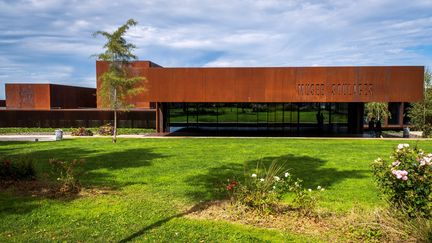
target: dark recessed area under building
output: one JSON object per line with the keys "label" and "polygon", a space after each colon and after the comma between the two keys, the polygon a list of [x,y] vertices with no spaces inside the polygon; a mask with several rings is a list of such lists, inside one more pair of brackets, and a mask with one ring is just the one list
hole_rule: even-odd
{"label": "dark recessed area under building", "polygon": [[321,136],[352,135],[361,133],[362,129],[363,103],[166,103],[165,106],[168,132],[173,135],[234,136]]}

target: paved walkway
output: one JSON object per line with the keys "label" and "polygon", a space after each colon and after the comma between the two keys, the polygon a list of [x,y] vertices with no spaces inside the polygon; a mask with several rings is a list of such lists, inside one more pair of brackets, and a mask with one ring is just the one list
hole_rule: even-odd
{"label": "paved walkway", "polygon": [[55,141],[55,136],[53,135],[0,135],[0,141]]}

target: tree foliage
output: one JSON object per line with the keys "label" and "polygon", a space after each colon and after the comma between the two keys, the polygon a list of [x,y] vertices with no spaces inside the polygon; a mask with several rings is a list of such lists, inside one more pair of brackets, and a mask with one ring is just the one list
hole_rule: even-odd
{"label": "tree foliage", "polygon": [[424,99],[420,102],[412,104],[412,105],[408,113],[412,126],[416,129],[423,131],[423,136],[428,137],[432,135],[432,86],[431,82],[432,78],[432,74],[430,70],[426,68],[424,78],[425,78],[424,83],[425,87],[424,88]]}
{"label": "tree foliage", "polygon": [[134,74],[132,71],[131,61],[136,60],[137,56],[132,53],[136,47],[133,43],[128,43],[124,37],[129,28],[138,24],[134,19],[129,19],[126,23],[113,32],[111,33],[104,31],[98,31],[93,34],[94,37],[98,36],[102,36],[107,40],[103,47],[104,52],[96,55],[98,60],[109,62],[109,69],[100,78],[101,86],[100,93],[103,106],[108,107],[114,110],[114,126],[113,143],[116,139],[117,121],[117,111],[120,109],[127,109],[133,107],[129,102],[129,98],[145,90],[141,87],[137,87],[137,83],[145,81],[146,79]]}
{"label": "tree foliage", "polygon": [[374,118],[378,120],[382,120],[387,118],[391,116],[391,115],[388,109],[388,103],[376,102],[369,102],[371,103],[366,103],[365,107],[368,119],[370,120],[370,119]]}

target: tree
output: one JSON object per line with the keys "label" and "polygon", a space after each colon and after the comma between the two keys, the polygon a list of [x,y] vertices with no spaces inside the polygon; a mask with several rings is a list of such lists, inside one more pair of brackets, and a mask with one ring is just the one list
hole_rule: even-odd
{"label": "tree", "polygon": [[387,118],[391,116],[391,115],[388,109],[388,103],[376,102],[369,102],[371,103],[366,103],[365,107],[367,114],[368,119],[371,120],[369,119],[375,118],[380,121]]}
{"label": "tree", "polygon": [[95,56],[100,60],[109,62],[109,69],[100,77],[101,85],[100,95],[101,95],[103,105],[112,109],[114,113],[114,121],[113,138],[112,140],[115,144],[117,133],[117,113],[120,109],[124,110],[133,107],[127,100],[144,89],[137,87],[137,83],[146,80],[143,77],[135,76],[131,73],[131,62],[137,58],[132,51],[137,47],[134,45],[128,42],[123,38],[129,28],[138,24],[134,19],[129,19],[126,23],[113,32],[111,33],[104,31],[98,31],[92,34],[95,37],[101,35],[107,40],[103,47],[104,52]]}
{"label": "tree", "polygon": [[411,108],[409,110],[408,114],[411,123],[414,128],[423,131],[423,137],[429,137],[432,133],[432,83],[431,85],[432,75],[431,70],[426,68],[424,78],[424,99],[420,102],[412,104]]}

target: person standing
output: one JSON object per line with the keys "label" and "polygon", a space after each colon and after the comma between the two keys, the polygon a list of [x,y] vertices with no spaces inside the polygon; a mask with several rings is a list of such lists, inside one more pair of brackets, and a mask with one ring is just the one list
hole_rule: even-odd
{"label": "person standing", "polygon": [[371,137],[375,137],[375,119],[373,116],[369,121],[368,126],[369,132]]}
{"label": "person standing", "polygon": [[376,137],[381,138],[382,136],[382,128],[381,121],[379,120],[376,121],[375,129]]}

